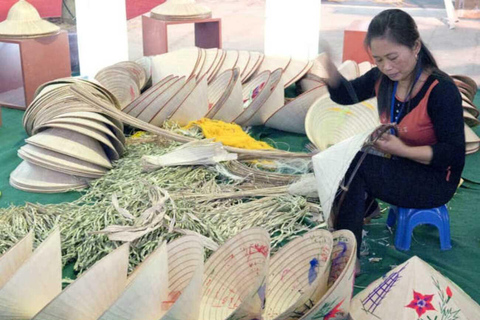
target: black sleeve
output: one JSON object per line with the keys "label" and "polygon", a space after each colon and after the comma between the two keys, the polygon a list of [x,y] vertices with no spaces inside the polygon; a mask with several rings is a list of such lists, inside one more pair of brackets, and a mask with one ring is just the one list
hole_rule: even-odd
{"label": "black sleeve", "polygon": [[437,140],[436,144],[432,146],[433,152],[433,157],[431,163],[432,166],[445,171],[449,167],[462,169],[465,161],[465,140],[464,127],[463,110],[461,96],[455,84],[441,79],[438,84],[432,90],[427,105],[427,112],[432,121]]}
{"label": "black sleeve", "polygon": [[338,86],[334,88],[329,86],[328,88],[330,95],[331,99],[335,102],[339,104],[346,105],[357,103],[366,100],[375,96],[375,84],[380,75],[379,69],[375,67],[362,76],[359,77],[351,81],[346,80],[342,75],[341,80]]}

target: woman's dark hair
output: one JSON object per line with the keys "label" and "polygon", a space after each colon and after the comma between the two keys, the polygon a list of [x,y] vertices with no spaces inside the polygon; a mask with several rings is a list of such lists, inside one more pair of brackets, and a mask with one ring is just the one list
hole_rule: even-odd
{"label": "woman's dark hair", "polygon": [[[408,13],[398,9],[389,9],[382,12],[375,16],[369,25],[364,44],[368,52],[370,48],[372,40],[376,38],[384,38],[390,41],[407,47],[413,49],[417,40],[419,40],[421,45],[416,65],[413,73],[417,75],[420,69],[428,69],[434,74],[442,78],[446,78],[450,79],[448,75],[443,72],[439,69],[435,60],[431,53],[421,40],[416,23]],[[393,90],[393,82],[386,75],[381,75],[378,97],[378,106],[380,114],[390,108],[390,101]],[[407,113],[410,109],[410,105],[407,101]],[[409,91],[409,96],[413,88],[413,84]]]}

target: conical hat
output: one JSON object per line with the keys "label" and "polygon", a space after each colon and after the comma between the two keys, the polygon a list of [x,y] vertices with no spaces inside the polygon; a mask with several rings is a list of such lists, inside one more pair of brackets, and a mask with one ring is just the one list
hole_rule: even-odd
{"label": "conical hat", "polygon": [[65,319],[74,320],[97,319],[117,299],[125,288],[127,276],[129,249],[129,244],[127,243],[110,253],[90,268],[75,281],[66,288],[53,300],[38,313],[33,319],[38,320]]}
{"label": "conical hat", "polygon": [[140,89],[139,85],[135,79],[133,74],[125,69],[121,68],[116,68],[114,64],[114,66],[108,67],[101,70],[95,75],[95,79],[103,86],[113,94],[118,100],[122,109],[129,105],[133,101],[140,96]]}
{"label": "conical hat", "polygon": [[199,62],[200,52],[199,48],[193,47],[195,48],[187,48],[154,56],[152,58],[152,84],[154,85],[169,75],[184,76],[188,78],[192,76],[195,69]]}
{"label": "conical hat", "polygon": [[255,73],[255,75],[256,75],[266,70],[272,72],[278,68],[282,69],[282,72],[287,69],[291,61],[292,60],[290,56],[273,56],[265,55],[265,56],[261,64]]}
{"label": "conical hat", "polygon": [[206,49],[205,52],[205,61],[202,68],[197,73],[197,79],[201,78],[202,77],[212,71],[213,71],[212,68],[216,67],[215,62],[218,61],[217,56],[222,53],[219,49],[215,48],[210,48],[212,49]]}
{"label": "conical hat", "polygon": [[184,100],[172,114],[169,118],[169,120],[177,122],[179,125],[184,126],[188,124],[188,122],[198,120],[205,116],[208,111],[208,89],[207,80],[205,76],[198,81],[195,87],[187,96]]}
{"label": "conical hat", "polygon": [[320,301],[313,306],[300,320],[327,319],[327,314],[329,319],[346,319],[349,313],[355,278],[354,274],[355,270],[357,245],[355,237],[351,231],[345,230],[333,231],[333,240],[334,246],[331,258],[332,262],[328,282],[328,290],[323,296]]}
{"label": "conical hat", "polygon": [[279,250],[273,257],[270,262],[266,305],[264,317],[265,320],[275,319],[279,320],[284,319],[294,319],[299,314],[304,314],[308,309],[308,303],[316,304],[327,290],[328,275],[330,270],[330,260],[333,244],[332,234],[326,230],[314,230],[290,242]]}
{"label": "conical hat", "polygon": [[329,219],[333,201],[335,200],[340,183],[348,169],[355,156],[362,147],[368,136],[373,132],[374,128],[361,133],[357,134],[332,146],[326,150],[320,152],[311,158],[317,183],[317,188],[325,220],[332,224]]}
{"label": "conical hat", "polygon": [[218,48],[218,52],[211,66],[208,71],[205,75],[207,76],[207,81],[211,81],[213,79],[217,76],[219,70],[223,64],[223,63],[226,58],[226,51]]}
{"label": "conical hat", "polygon": [[247,51],[239,51],[239,56],[236,66],[239,70],[241,76],[242,74],[249,62],[250,58],[250,53]]}
{"label": "conical hat", "polygon": [[414,256],[385,275],[372,283],[365,289],[356,295],[352,302],[350,316],[353,320],[372,319],[404,320],[415,319],[462,319],[469,320],[478,319],[480,312],[480,306],[453,282],[444,276],[418,257]]}
{"label": "conical hat", "polygon": [[279,68],[272,72],[266,87],[265,90],[270,93],[267,99],[261,107],[256,110],[250,117],[250,118],[244,121],[236,120],[240,124],[248,126],[263,125],[268,118],[275,112],[284,105],[285,99],[283,77],[282,79],[283,70]]}
{"label": "conical hat", "polygon": [[480,112],[473,103],[463,100],[462,103],[463,110],[464,110],[471,114],[473,117],[477,118],[480,114]]}
{"label": "conical hat", "polygon": [[249,58],[248,62],[245,67],[241,74],[242,80],[243,83],[243,78],[250,72],[254,65],[256,65],[261,56],[261,53],[252,51],[249,51]]}
{"label": "conical hat", "polygon": [[[216,74],[220,74],[226,70],[235,68],[239,59],[239,51],[235,50],[226,50],[226,55],[224,60],[222,64]],[[215,78],[210,78],[210,82]]]}
{"label": "conical hat", "polygon": [[162,126],[164,121],[168,119],[172,115],[195,88],[197,84],[195,77],[191,77],[179,88],[174,88],[178,91],[173,95],[170,95],[168,100],[163,105],[151,118],[148,122],[154,125],[158,126]]}
{"label": "conical hat", "polygon": [[198,236],[188,235],[180,238],[168,244],[168,263],[169,271],[168,275],[169,279],[168,296],[166,300],[162,300],[161,306],[164,313],[160,319],[167,320],[198,319],[198,315],[200,306],[200,299],[202,291],[202,287],[204,268],[204,248]]}
{"label": "conical hat", "polygon": [[477,135],[470,127],[465,124],[464,127],[465,131],[466,149],[466,154],[470,154],[475,152],[479,150],[480,148],[480,139]]}
{"label": "conical hat", "polygon": [[112,165],[105,152],[98,141],[89,137],[74,131],[57,128],[52,128],[41,132],[27,139],[26,142],[35,146],[40,147],[93,163],[106,168],[111,169]]}
{"label": "conical hat", "polygon": [[312,89],[302,94],[279,109],[266,120],[265,125],[266,126],[285,131],[290,132],[305,134],[305,120],[307,112],[314,102],[315,100],[328,93],[328,89],[326,85],[324,85]]}
{"label": "conical hat", "polygon": [[200,79],[199,74],[203,68],[206,60],[206,50],[202,48],[199,48],[199,61],[196,66],[192,73],[192,74],[196,76],[196,79]]}
{"label": "conical hat", "polygon": [[260,66],[263,62],[265,55],[261,53],[257,52],[250,52],[250,60],[248,65],[247,66],[243,75],[241,75],[242,79],[242,83],[245,83],[249,81],[251,77],[255,74],[255,78],[259,73],[257,71]]}
{"label": "conical hat", "polygon": [[468,85],[458,80],[454,79],[454,81],[462,96],[462,99],[466,101],[472,102],[473,101],[475,96]]}
{"label": "conical hat", "polygon": [[335,144],[358,133],[374,128],[380,124],[377,108],[377,102],[376,98],[371,99],[352,105],[345,106],[337,104],[330,99],[329,95],[325,95],[316,101],[309,110],[305,119],[305,130],[310,141],[320,150],[324,150],[330,146]]}
{"label": "conical hat", "polygon": [[144,262],[132,273],[128,279],[128,285],[115,302],[98,320],[109,320],[154,319],[159,319],[162,313],[160,301],[166,300],[168,293],[168,257],[166,243],[163,243],[160,247],[150,254]]}
{"label": "conical hat", "polygon": [[324,81],[316,80],[307,78],[306,76],[299,81],[299,86],[302,93],[307,92],[317,87],[326,85]]}
{"label": "conical hat", "polygon": [[88,162],[59,153],[42,148],[27,144],[18,149],[18,153],[21,158],[39,166],[45,167],[48,169],[72,175],[76,175],[84,177],[98,178],[104,175],[107,171],[107,169]]}
{"label": "conical hat", "polygon": [[265,89],[269,87],[270,79],[271,75],[270,71],[264,71],[251,80],[250,82],[244,85],[242,90],[243,94],[243,102],[244,100],[243,109],[241,112],[234,120],[237,124],[241,124],[250,119],[253,114],[263,105],[270,95],[272,93]]}
{"label": "conical hat", "polygon": [[62,291],[62,268],[61,255],[60,232],[56,228],[40,245],[12,276],[0,289],[0,318],[5,319],[30,319],[56,296]]}
{"label": "conical hat", "polygon": [[9,279],[13,276],[24,262],[32,255],[34,233],[31,230],[28,234],[2,255],[0,257],[0,288],[2,288]]}
{"label": "conical hat", "polygon": [[136,60],[135,62],[141,66],[144,70],[146,78],[145,85],[141,88],[143,89],[147,83],[148,83],[151,78],[152,74],[152,64],[151,57],[147,56],[145,56]]}
{"label": "conical hat", "polygon": [[313,65],[313,61],[303,60],[305,61],[299,60],[292,60],[288,66],[284,71],[283,76],[284,87],[286,88],[300,79],[311,69]]}
{"label": "conical hat", "polygon": [[351,60],[345,60],[338,68],[338,72],[344,77],[348,80],[352,80],[360,76],[360,71],[358,65],[355,61]]}
{"label": "conical hat", "polygon": [[[134,77],[135,81],[138,85],[139,89],[142,89],[145,85],[151,74],[151,70],[147,78],[147,73],[143,66],[140,64],[136,62],[130,61],[122,61],[117,63],[113,65],[116,69],[117,68],[123,69],[127,71]],[[150,61],[145,63],[150,63],[150,69],[151,67],[151,60],[145,60],[148,59],[144,57],[145,61]]]}
{"label": "conical hat", "polygon": [[138,107],[140,105],[144,103],[145,99],[149,98],[153,93],[154,95],[156,91],[161,88],[167,83],[173,79],[174,78],[173,74],[168,76],[162,79],[157,83],[149,88],[122,110],[124,112],[132,115],[132,111]]}
{"label": "conical hat", "polygon": [[470,93],[471,92],[473,97],[474,97],[477,91],[478,87],[477,83],[471,78],[467,76],[463,75],[452,75],[452,79],[453,78],[462,82],[466,84],[468,89]]}
{"label": "conical hat", "polygon": [[262,319],[261,315],[265,305],[265,300],[270,247],[270,238],[268,232],[261,228],[251,228],[241,232],[222,245],[207,261],[205,265],[205,275],[199,320],[236,319]]}
{"label": "conical hat", "polygon": [[470,113],[464,110],[463,113],[464,120],[467,125],[471,127],[478,126],[476,125],[480,124],[480,121]]}
{"label": "conical hat", "polygon": [[40,36],[57,33],[61,30],[59,27],[41,18],[35,7],[25,0],[20,0],[13,5],[10,9],[6,20],[0,23],[0,36],[5,37],[19,37],[19,38]]}
{"label": "conical hat", "polygon": [[[239,82],[239,71],[236,67],[235,69],[226,70],[215,78],[208,86],[207,95],[208,93],[209,110],[205,117],[208,118],[213,118],[216,114],[223,106],[227,102],[230,97],[235,86],[236,82]],[[241,85],[240,86],[240,94],[237,103],[242,104]]]}
{"label": "conical hat", "polygon": [[79,178],[35,165],[26,161],[22,161],[18,167],[10,174],[10,184],[14,187],[18,189],[30,192],[35,192],[52,193],[63,192],[86,187],[91,179],[83,178]]}
{"label": "conical hat", "polygon": [[156,19],[170,21],[180,21],[187,20],[206,19],[211,18],[212,13],[210,9],[203,5],[198,4],[193,0],[167,0],[166,2],[156,7],[151,10],[151,16]]}
{"label": "conical hat", "polygon": [[313,61],[313,65],[311,69],[308,72],[307,76],[310,76],[313,80],[322,81],[328,78],[328,74],[323,64],[323,60],[326,54],[327,53],[323,52],[317,56]]}
{"label": "conical hat", "polygon": [[143,121],[148,122],[157,114],[159,113],[167,102],[178,93],[185,84],[185,77],[183,76],[179,78],[177,76],[167,83],[161,88],[160,88],[153,94],[145,100],[139,108],[135,108],[140,111],[137,115],[135,109],[129,114]]}
{"label": "conical hat", "polygon": [[[234,74],[231,80],[233,84],[232,88],[228,90],[225,90],[225,94],[229,94],[227,99],[219,109],[215,111],[217,108],[218,103],[212,107],[212,113],[215,112],[212,118],[213,119],[221,120],[229,123],[233,121],[243,110],[243,95],[241,81],[239,74],[237,71],[239,69],[234,69]],[[222,97],[220,101],[224,98]]]}

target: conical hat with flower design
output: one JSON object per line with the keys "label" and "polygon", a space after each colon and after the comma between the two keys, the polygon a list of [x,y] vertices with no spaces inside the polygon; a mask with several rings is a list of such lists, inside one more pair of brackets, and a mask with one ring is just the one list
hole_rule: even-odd
{"label": "conical hat with flower design", "polygon": [[388,320],[441,319],[471,320],[480,318],[480,306],[452,281],[445,277],[424,261],[414,256],[371,284],[364,290],[354,297],[350,311],[350,317],[354,320],[365,320],[369,319]]}

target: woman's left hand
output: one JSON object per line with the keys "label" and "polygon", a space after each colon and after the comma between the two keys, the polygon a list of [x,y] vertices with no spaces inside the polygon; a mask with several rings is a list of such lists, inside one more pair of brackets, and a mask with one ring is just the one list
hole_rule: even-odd
{"label": "woman's left hand", "polygon": [[398,156],[403,156],[404,152],[407,147],[405,143],[401,141],[398,137],[387,132],[382,135],[374,144],[375,148],[384,153],[393,155]]}

